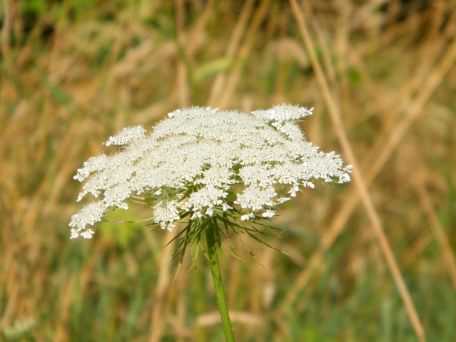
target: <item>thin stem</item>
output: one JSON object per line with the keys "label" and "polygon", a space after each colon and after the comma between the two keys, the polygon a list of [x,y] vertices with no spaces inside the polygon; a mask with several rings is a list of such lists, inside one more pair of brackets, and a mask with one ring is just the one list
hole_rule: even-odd
{"label": "thin stem", "polygon": [[373,203],[367,188],[366,182],[360,170],[357,159],[354,154],[343,125],[340,109],[331,92],[325,75],[317,57],[312,39],[309,32],[300,6],[296,0],[290,0],[293,14],[295,17],[302,37],[312,65],[316,75],[316,79],[322,91],[323,98],[325,99],[334,128],[348,161],[353,167],[353,181],[365,208],[367,215],[371,222],[371,226],[380,248],[397,287],[404,304],[406,312],[419,340],[419,341],[426,341],[424,329],[415,307],[413,300],[402,275],[401,271],[384,231],[380,217]]}
{"label": "thin stem", "polygon": [[235,340],[229,315],[225,292],[222,279],[219,258],[220,244],[217,240],[214,230],[217,228],[211,225],[206,228],[207,255],[214,287],[216,294],[217,301],[219,312],[221,316],[225,338],[226,342],[234,342]]}

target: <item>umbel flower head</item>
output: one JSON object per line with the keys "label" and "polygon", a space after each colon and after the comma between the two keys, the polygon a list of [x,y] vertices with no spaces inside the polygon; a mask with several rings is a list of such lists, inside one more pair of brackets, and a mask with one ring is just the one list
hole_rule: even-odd
{"label": "umbel flower head", "polygon": [[70,218],[71,238],[91,238],[94,232],[92,228],[110,208],[128,209],[128,199],[140,199],[151,208],[153,222],[170,231],[183,218],[198,221],[220,217],[228,217],[239,222],[273,217],[279,205],[289,200],[302,188],[314,188],[314,180],[345,182],[350,180],[351,166],[345,166],[339,155],[333,152],[326,153],[306,140],[298,126],[296,121],[312,114],[312,109],[289,105],[280,105],[269,109],[250,112],[229,111],[199,107],[180,109],[170,113],[149,132],[140,126],[125,128],[119,133],[109,138],[105,145],[118,147],[118,152],[111,155],[104,154],[89,158],[73,177],[84,184],[77,201],[89,194],[98,200],[87,205]]}

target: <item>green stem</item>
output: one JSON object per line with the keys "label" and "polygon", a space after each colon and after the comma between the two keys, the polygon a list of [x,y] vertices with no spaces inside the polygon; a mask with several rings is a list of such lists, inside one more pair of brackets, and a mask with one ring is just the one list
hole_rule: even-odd
{"label": "green stem", "polygon": [[221,316],[225,338],[226,342],[235,342],[233,331],[230,319],[222,277],[219,259],[220,243],[216,239],[214,232],[215,227],[211,225],[212,226],[207,227],[206,234],[206,239],[208,251],[208,259],[217,301],[219,312]]}

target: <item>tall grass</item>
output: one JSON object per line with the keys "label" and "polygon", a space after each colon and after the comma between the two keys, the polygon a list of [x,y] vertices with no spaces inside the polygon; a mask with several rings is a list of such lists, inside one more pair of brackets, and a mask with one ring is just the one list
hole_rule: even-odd
{"label": "tall grass", "polygon": [[316,107],[314,117],[302,124],[312,140],[327,149],[338,148],[342,131],[359,168],[359,179],[368,191],[363,197],[361,188],[322,186],[318,192],[307,192],[282,210],[275,222],[284,231],[270,240],[283,254],[240,237],[229,240],[223,266],[233,326],[240,341],[417,341],[416,334],[372,227],[372,214],[363,207],[367,195],[372,204],[428,341],[456,341],[456,273],[454,253],[456,246],[456,138],[455,1],[305,1],[299,7],[330,96],[344,125],[334,125],[331,111],[293,9],[286,1],[76,1],[3,1],[1,9],[0,130],[0,340],[63,341],[211,341],[224,339],[205,265],[186,261],[174,272],[171,265],[172,248],[164,246],[173,236],[129,221],[138,215],[113,211],[92,242],[69,241],[67,225],[70,214],[76,210],[74,199],[78,186],[71,178],[80,161],[102,150],[99,142],[125,125],[151,125],[174,108],[192,104],[248,109],[284,102],[299,103]]}

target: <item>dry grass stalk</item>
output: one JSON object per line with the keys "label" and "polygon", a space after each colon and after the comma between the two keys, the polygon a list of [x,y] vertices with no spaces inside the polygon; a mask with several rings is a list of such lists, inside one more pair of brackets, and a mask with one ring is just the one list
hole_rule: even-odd
{"label": "dry grass stalk", "polygon": [[[170,308],[167,302],[167,297],[170,287],[169,287],[171,276],[172,248],[166,245],[162,247],[157,273],[159,274],[157,284],[152,295],[152,308],[150,320],[150,331],[148,341],[151,342],[156,342],[160,341],[165,326],[167,322],[165,318]],[[169,232],[165,235],[164,240],[165,244],[169,241],[171,241],[177,232],[173,231],[174,232]]]}
{"label": "dry grass stalk", "polygon": [[314,45],[309,33],[306,27],[306,23],[301,9],[296,0],[290,0],[294,16],[298,23],[299,29],[308,52],[311,62],[316,73],[317,80],[321,89],[329,110],[330,115],[336,132],[347,159],[353,167],[353,177],[355,186],[359,193],[367,214],[371,222],[374,233],[377,239],[386,261],[403,300],[408,316],[417,336],[421,340],[425,341],[425,333],[421,322],[416,311],[415,306],[403,278],[387,239],[383,231],[381,220],[374,207],[371,199],[369,195],[365,181],[359,169],[357,161],[353,153],[345,131],[343,125],[339,108],[334,100],[316,55]]}
{"label": "dry grass stalk", "polygon": [[[401,141],[414,122],[423,114],[423,108],[452,66],[456,58],[456,44],[453,44],[439,65],[437,65],[431,73],[432,77],[432,82],[425,82],[416,98],[407,109],[405,117],[395,126],[393,132],[383,140],[378,143],[377,153],[373,153],[377,157],[368,171],[366,179],[368,187],[377,176],[398,147]],[[359,195],[353,191],[345,197],[349,199],[344,202],[343,206],[335,216],[326,232],[322,236],[319,248],[310,258],[306,268],[299,275],[296,282],[283,302],[283,306],[289,306],[295,299],[297,295],[308,282],[313,272],[322,264],[324,255],[333,244],[344,228],[349,219],[359,203],[360,199]]]}
{"label": "dry grass stalk", "polygon": [[420,202],[429,220],[429,224],[433,234],[438,243],[440,244],[443,256],[443,260],[446,266],[454,288],[456,289],[456,260],[450,243],[447,235],[439,220],[431,202],[430,197],[425,187],[425,183],[420,182],[414,184],[419,197]]}

